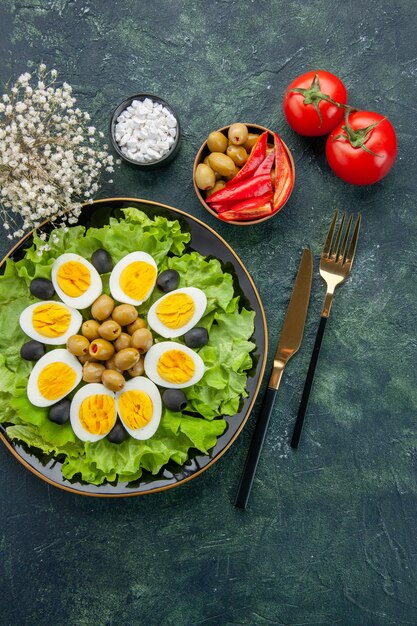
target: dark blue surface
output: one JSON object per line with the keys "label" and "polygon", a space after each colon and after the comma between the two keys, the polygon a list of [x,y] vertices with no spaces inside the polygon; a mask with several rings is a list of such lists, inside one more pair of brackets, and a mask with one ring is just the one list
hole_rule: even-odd
{"label": "dark blue surface", "polygon": [[[163,96],[178,110],[184,131],[180,154],[166,169],[147,173],[122,166],[100,196],[137,196],[180,207],[217,228],[236,250],[253,275],[265,304],[272,348],[277,340],[302,248],[311,244],[316,262],[310,310],[302,349],[289,364],[279,392],[247,511],[236,510],[233,503],[253,427],[253,418],[226,456],[210,470],[182,488],[144,498],[103,501],[74,496],[48,486],[24,469],[4,448],[1,455],[0,536],[1,622],[8,625],[41,625],[258,626],[335,625],[376,626],[417,624],[416,479],[417,462],[416,307],[417,302],[415,135],[416,91],[416,8],[413,0],[335,3],[331,0],[235,2],[164,2],[64,0],[5,0],[0,6],[0,77],[5,81],[25,70],[28,59],[55,67],[74,88],[80,105],[90,111],[96,125],[107,132],[111,112],[125,96],[146,90]],[[234,228],[220,223],[206,213],[195,198],[191,175],[194,156],[209,131],[236,121],[257,122],[278,131],[293,152],[297,171],[296,187],[286,208],[271,221],[254,228]],[[332,175],[325,161],[323,140],[299,138],[287,127],[280,108],[285,86],[300,72],[320,67],[338,73],[345,83],[352,103],[387,115],[398,132],[399,156],[393,171],[381,183],[369,188],[351,188]],[[337,293],[323,343],[300,448],[292,452],[289,442],[325,294],[317,273],[317,259],[335,207],[363,213],[363,225],[352,277]]]}

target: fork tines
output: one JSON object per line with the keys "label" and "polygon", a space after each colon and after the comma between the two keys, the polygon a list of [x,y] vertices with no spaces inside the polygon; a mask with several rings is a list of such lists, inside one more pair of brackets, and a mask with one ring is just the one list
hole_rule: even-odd
{"label": "fork tines", "polygon": [[334,236],[339,213],[336,209],[323,249],[322,257],[327,258],[337,263],[344,265],[345,263],[352,264],[354,258],[359,232],[361,220],[361,215],[359,214],[356,220],[349,248],[346,255],[346,251],[353,218],[353,214],[349,217],[342,242],[341,241],[345,221],[347,213],[343,213],[335,239]]}

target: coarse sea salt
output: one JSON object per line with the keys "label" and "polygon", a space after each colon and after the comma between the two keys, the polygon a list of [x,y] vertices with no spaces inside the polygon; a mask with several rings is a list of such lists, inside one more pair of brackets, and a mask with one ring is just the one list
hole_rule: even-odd
{"label": "coarse sea salt", "polygon": [[162,159],[171,150],[177,135],[177,120],[169,110],[161,104],[153,101],[149,97],[142,100],[133,100],[129,106],[118,116],[114,129],[114,136],[121,151],[124,156],[139,163],[148,163]]}

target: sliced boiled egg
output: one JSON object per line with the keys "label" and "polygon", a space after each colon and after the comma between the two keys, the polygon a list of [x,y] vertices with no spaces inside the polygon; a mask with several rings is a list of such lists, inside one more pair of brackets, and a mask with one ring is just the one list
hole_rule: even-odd
{"label": "sliced boiled egg", "polygon": [[161,342],[152,346],[146,354],[144,361],[145,374],[156,384],[168,388],[184,388],[192,385],[198,382],[204,374],[205,369],[204,362],[198,354],[186,346],[175,342]]}
{"label": "sliced boiled egg", "polygon": [[52,300],[47,300],[29,306],[21,312],[19,322],[22,329],[29,337],[45,344],[54,345],[64,345],[69,337],[77,333],[82,323],[82,317],[79,311],[70,307],[63,303]]}
{"label": "sliced boiled egg", "polygon": [[161,397],[158,389],[152,381],[144,377],[141,376],[130,379],[121,391],[116,393],[117,411],[126,430],[133,438],[140,440],[149,439],[156,431],[159,425],[161,417],[162,407]]}
{"label": "sliced boiled egg", "polygon": [[37,361],[29,377],[27,385],[27,395],[30,402],[34,405],[40,407],[44,407],[49,406],[59,401],[73,390],[80,383],[82,376],[82,366],[75,356],[65,349],[54,349],[46,354]]}
{"label": "sliced boiled egg", "polygon": [[177,289],[163,296],[152,305],[148,313],[147,319],[150,327],[157,333],[166,338],[174,338],[182,335],[195,326],[204,314],[207,304],[207,299],[205,294],[201,289],[193,287],[184,287],[186,288]]}
{"label": "sliced boiled egg", "polygon": [[92,383],[86,385],[76,392],[72,400],[70,410],[70,420],[72,428],[76,436],[83,441],[95,442],[105,437],[111,430],[115,424],[117,415],[116,407],[115,394],[100,383]]}
{"label": "sliced boiled egg", "polygon": [[144,252],[138,251],[129,254],[124,257],[115,265],[110,276],[109,285],[112,297],[119,302],[138,306],[149,298],[155,286],[157,275],[157,266],[152,256]]}
{"label": "sliced boiled egg", "polygon": [[88,307],[102,294],[102,282],[99,274],[92,264],[81,256],[73,253],[65,253],[56,258],[52,267],[51,279],[56,292],[62,301],[68,305],[76,309],[83,309]]}

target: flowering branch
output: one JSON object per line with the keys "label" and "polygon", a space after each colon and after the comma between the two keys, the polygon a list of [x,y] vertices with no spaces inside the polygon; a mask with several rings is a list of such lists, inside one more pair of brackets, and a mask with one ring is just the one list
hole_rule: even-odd
{"label": "flowering branch", "polygon": [[83,203],[93,201],[94,194],[98,191],[101,172],[113,173],[114,158],[107,152],[108,146],[96,147],[96,135],[103,139],[103,134],[90,125],[90,115],[76,107],[76,100],[72,95],[72,87],[64,82],[61,87],[56,86],[57,70],[47,72],[46,66],[41,64],[34,79],[30,73],[22,74],[0,101],[0,212],[8,238],[21,237],[28,230],[39,226],[43,221],[48,219],[65,227],[77,222]]}

